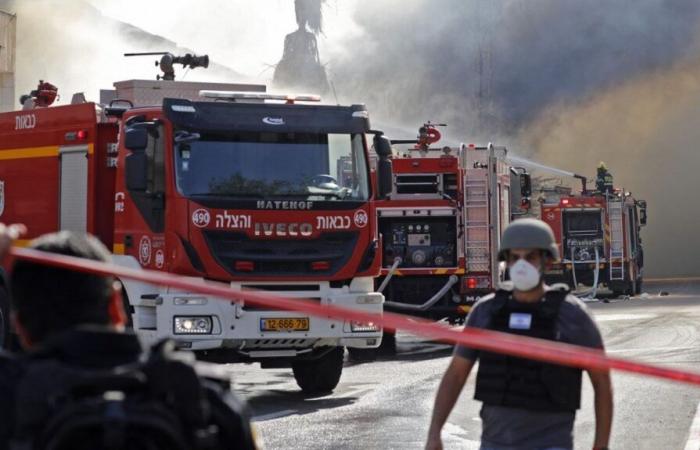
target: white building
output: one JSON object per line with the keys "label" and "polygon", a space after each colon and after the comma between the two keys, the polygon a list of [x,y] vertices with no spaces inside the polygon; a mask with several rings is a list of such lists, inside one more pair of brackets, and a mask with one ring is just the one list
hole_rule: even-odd
{"label": "white building", "polygon": [[0,112],[3,112],[15,109],[15,94],[14,85],[16,37],[16,15],[11,14],[0,10]]}

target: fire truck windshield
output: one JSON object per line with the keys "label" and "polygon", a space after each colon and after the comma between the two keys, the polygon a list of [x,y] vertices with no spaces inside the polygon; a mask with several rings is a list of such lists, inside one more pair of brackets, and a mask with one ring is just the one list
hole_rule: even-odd
{"label": "fire truck windshield", "polygon": [[175,159],[178,189],[184,196],[213,196],[243,198],[302,197],[307,200],[354,201],[368,200],[369,194],[369,181],[364,142],[362,134],[259,133],[250,132],[221,135],[202,134],[200,139],[175,144]]}

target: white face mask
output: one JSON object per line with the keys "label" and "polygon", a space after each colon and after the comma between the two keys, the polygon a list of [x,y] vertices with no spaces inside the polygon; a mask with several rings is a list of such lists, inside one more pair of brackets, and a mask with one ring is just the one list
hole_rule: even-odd
{"label": "white face mask", "polygon": [[541,280],[541,273],[536,267],[523,259],[519,259],[509,270],[510,278],[512,281],[516,290],[521,291],[528,291],[537,287]]}

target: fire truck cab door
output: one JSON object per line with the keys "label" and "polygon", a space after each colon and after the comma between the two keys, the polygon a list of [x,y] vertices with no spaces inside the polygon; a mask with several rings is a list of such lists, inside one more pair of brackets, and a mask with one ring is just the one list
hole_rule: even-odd
{"label": "fire truck cab door", "polygon": [[78,146],[67,146],[59,148],[60,160],[60,229],[81,232],[85,232],[87,228],[88,173],[88,146],[83,144]]}

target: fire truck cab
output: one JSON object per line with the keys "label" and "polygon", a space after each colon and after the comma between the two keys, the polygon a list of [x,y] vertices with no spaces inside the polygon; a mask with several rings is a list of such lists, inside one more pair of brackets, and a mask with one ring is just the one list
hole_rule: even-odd
{"label": "fire truck cab", "polygon": [[[131,80],[117,83],[112,97],[120,100],[109,106],[85,103],[0,113],[0,221],[26,223],[32,237],[59,229],[94,233],[114,252],[114,262],[129,267],[165,271],[208,283],[222,283],[241,290],[255,289],[378,313],[383,311],[383,295],[374,292],[373,278],[379,274],[380,264],[366,135],[370,130],[368,114],[363,105],[335,106],[303,103],[319,98],[266,95],[264,86],[164,81]],[[380,345],[382,330],[374,324],[311,317],[302,313],[279,311],[121,279],[133,328],[147,344],[165,337],[212,360],[260,362],[263,367],[291,366],[299,386],[307,392],[327,392],[336,387],[342,371],[344,347],[371,348]],[[4,318],[4,334],[10,328]]]}
{"label": "fire truck cab", "polygon": [[623,189],[617,189],[608,194],[586,190],[584,180],[584,188],[580,194],[551,195],[543,198],[541,209],[541,219],[552,227],[562,256],[561,263],[552,266],[545,275],[548,282],[565,282],[575,289],[580,285],[590,286],[594,291],[601,287],[607,288],[615,295],[640,295],[642,288],[644,260],[641,233],[641,227],[647,223],[647,203],[643,200],[638,200]]}

